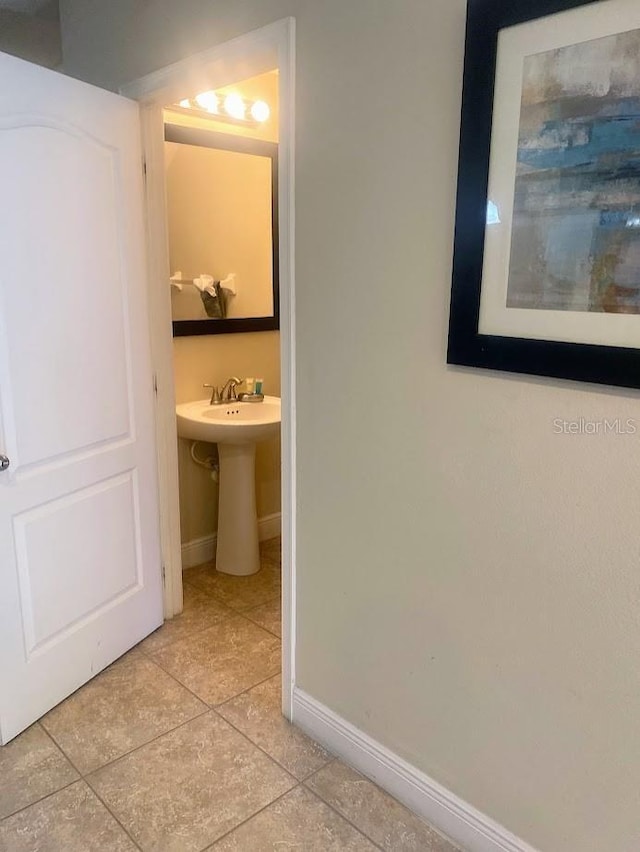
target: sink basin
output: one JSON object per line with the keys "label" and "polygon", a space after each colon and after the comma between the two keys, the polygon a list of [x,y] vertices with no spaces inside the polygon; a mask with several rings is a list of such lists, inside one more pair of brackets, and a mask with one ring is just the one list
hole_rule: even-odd
{"label": "sink basin", "polygon": [[246,444],[264,440],[277,434],[281,418],[281,403],[279,397],[265,396],[264,401],[260,403],[251,403],[241,402],[212,406],[208,399],[176,405],[178,435],[184,438],[215,443]]}
{"label": "sink basin", "polygon": [[265,396],[262,403],[238,402],[212,406],[208,399],[176,405],[178,435],[184,439],[217,443],[218,449],[220,482],[216,552],[216,571],[243,577],[255,573],[260,569],[255,487],[255,461],[256,443],[277,435],[280,426],[281,404],[279,397]]}

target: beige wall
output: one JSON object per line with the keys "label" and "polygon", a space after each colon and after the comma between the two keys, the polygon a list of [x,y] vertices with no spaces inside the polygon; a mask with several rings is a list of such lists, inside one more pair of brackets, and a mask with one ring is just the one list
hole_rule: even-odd
{"label": "beige wall", "polygon": [[119,0],[104,4],[62,0],[64,45],[69,72],[112,87],[290,13],[297,18],[296,191],[298,434],[298,683],[311,695],[537,847],[550,852],[628,852],[638,847],[638,790],[640,786],[640,620],[638,616],[640,457],[637,437],[555,435],[553,418],[638,417],[638,394],[445,366],[464,31],[464,0],[233,0],[168,2]]}

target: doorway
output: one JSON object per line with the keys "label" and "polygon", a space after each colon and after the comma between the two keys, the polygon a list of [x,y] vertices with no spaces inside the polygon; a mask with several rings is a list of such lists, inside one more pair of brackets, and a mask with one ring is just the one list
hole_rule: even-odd
{"label": "doorway", "polygon": [[279,137],[278,200],[279,237],[278,241],[280,316],[280,367],[282,407],[281,438],[282,618],[282,649],[283,713],[290,719],[294,671],[294,666],[295,504],[295,353],[293,210],[293,135],[294,29],[293,19],[287,19],[242,36],[147,76],[123,88],[120,93],[139,101],[140,107],[143,151],[145,160],[151,341],[156,397],[156,420],[161,537],[163,559],[165,619],[182,611],[183,598],[178,476],[178,465],[170,289],[165,284],[171,276],[167,242],[163,107],[181,100],[186,92],[218,90],[237,81],[278,69]]}

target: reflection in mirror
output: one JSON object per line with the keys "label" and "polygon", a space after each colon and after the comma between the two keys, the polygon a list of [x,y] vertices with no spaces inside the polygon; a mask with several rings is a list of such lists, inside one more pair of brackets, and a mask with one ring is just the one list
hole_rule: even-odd
{"label": "reflection in mirror", "polygon": [[278,329],[277,144],[228,134],[167,124],[165,128],[165,155],[168,231],[171,272],[171,295],[174,336]]}

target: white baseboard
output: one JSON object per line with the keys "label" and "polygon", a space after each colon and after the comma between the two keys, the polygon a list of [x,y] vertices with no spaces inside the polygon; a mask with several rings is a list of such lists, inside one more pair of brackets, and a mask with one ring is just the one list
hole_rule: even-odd
{"label": "white baseboard", "polygon": [[182,571],[211,560],[215,554],[217,536],[214,532],[213,534],[183,543],[181,548],[182,558]]}
{"label": "white baseboard", "polygon": [[295,686],[293,696],[293,722],[330,751],[372,780],[468,852],[536,852],[536,850],[499,824],[470,805],[355,727],[300,689]]}
{"label": "white baseboard", "polygon": [[[185,570],[213,559],[215,555],[217,536],[215,532],[213,534],[189,541],[182,544],[182,569]],[[281,513],[275,513],[258,519],[258,535],[260,542],[280,535],[281,527]]]}
{"label": "white baseboard", "polygon": [[279,512],[273,514],[264,516],[258,519],[258,533],[259,541],[267,540],[279,536],[281,533],[281,513]]}

